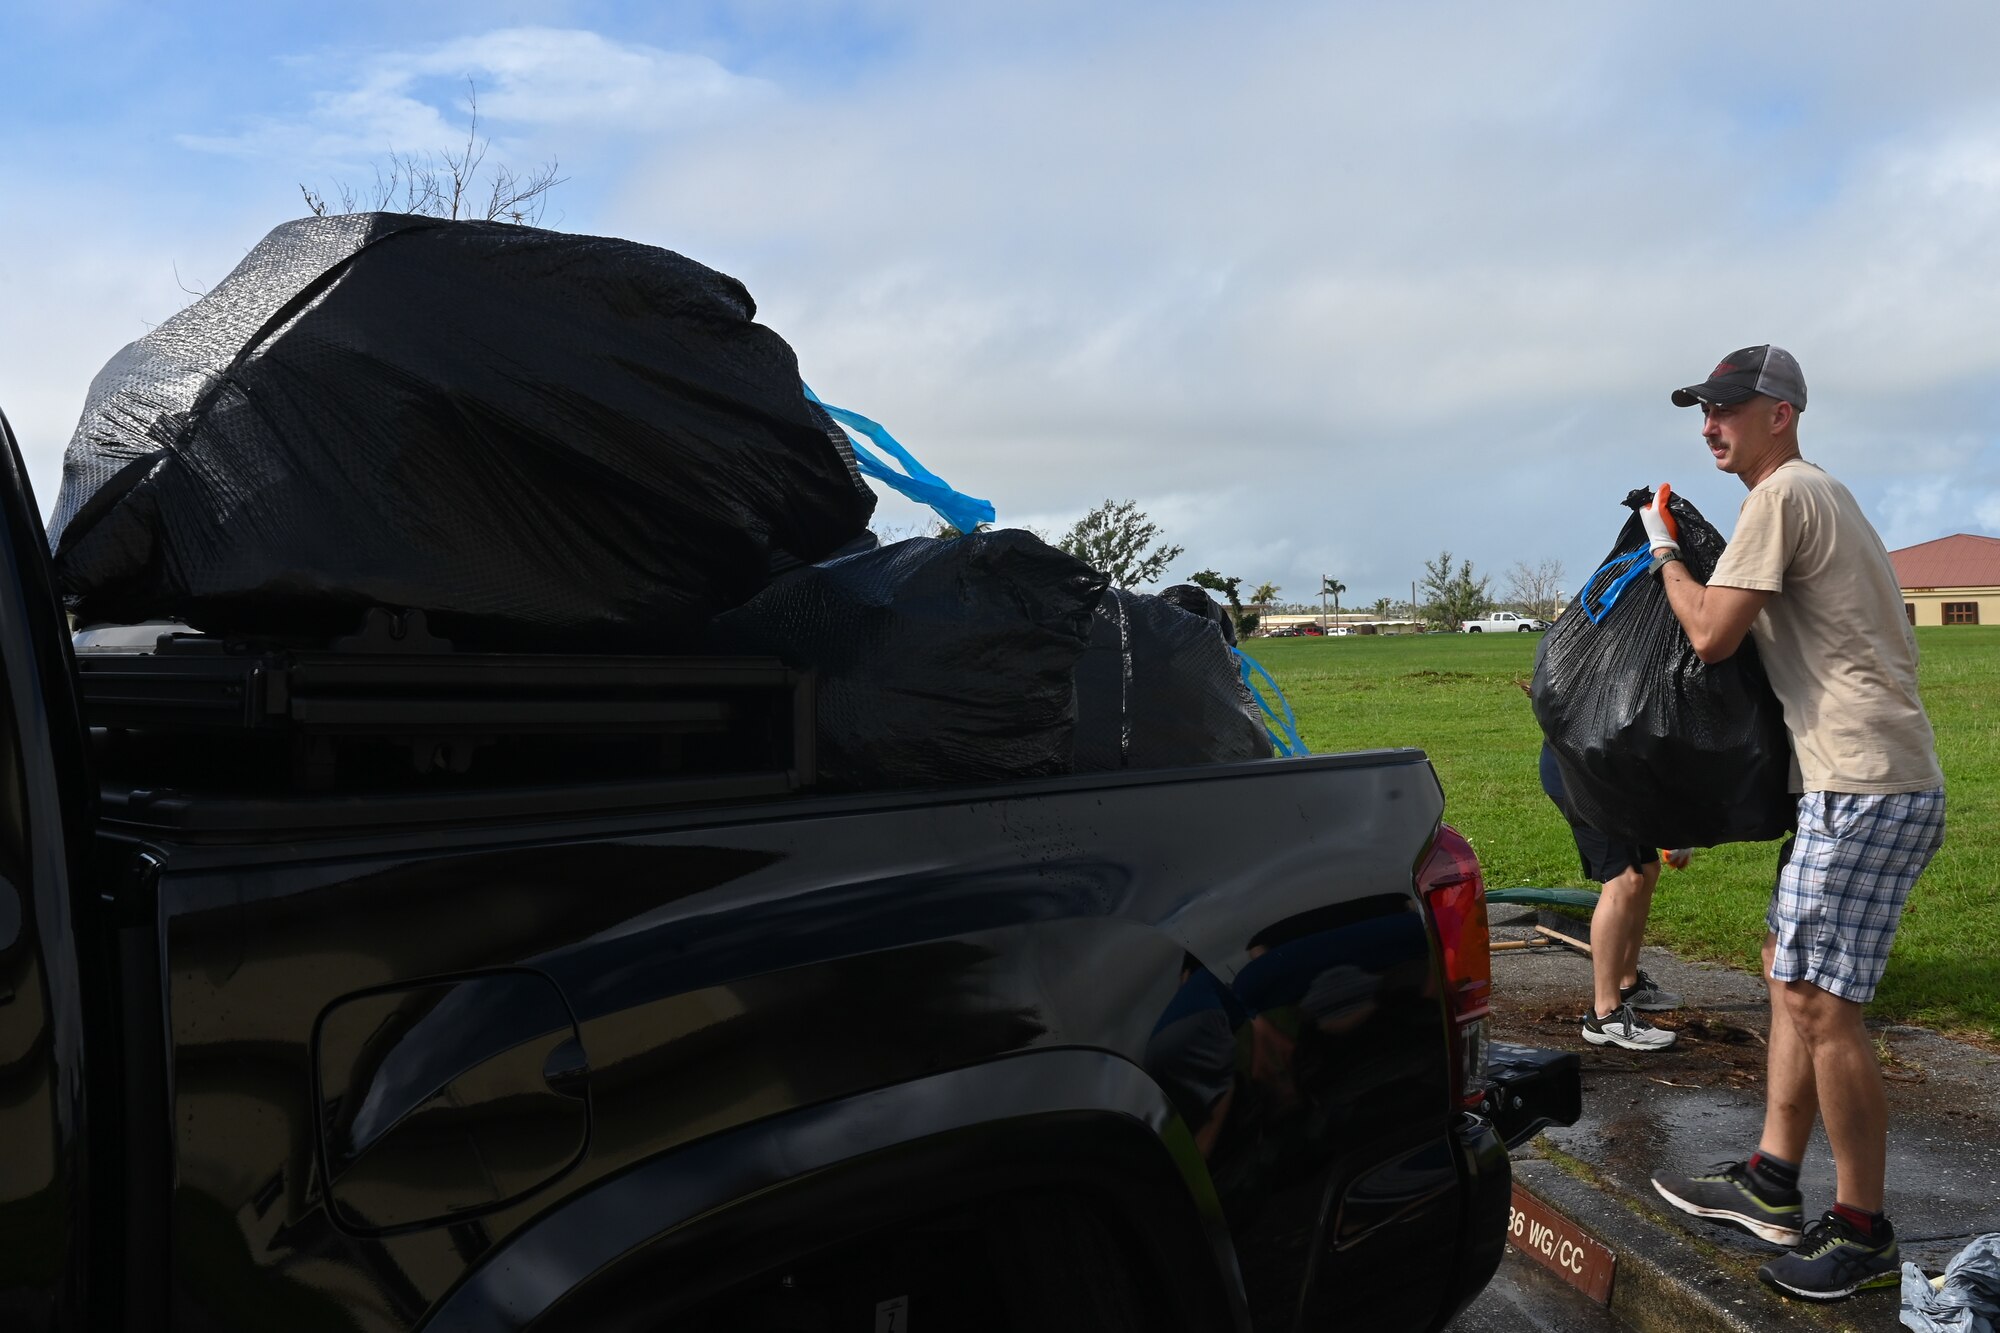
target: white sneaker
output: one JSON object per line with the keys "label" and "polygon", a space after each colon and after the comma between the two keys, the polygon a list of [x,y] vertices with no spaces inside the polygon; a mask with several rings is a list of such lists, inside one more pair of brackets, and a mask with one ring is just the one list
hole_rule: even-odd
{"label": "white sneaker", "polygon": [[1628,1002],[1610,1015],[1601,1018],[1592,1013],[1585,1015],[1582,1026],[1582,1036],[1593,1045],[1614,1045],[1625,1049],[1641,1051],[1661,1050],[1674,1045],[1677,1035],[1673,1030],[1656,1027],[1639,1017]]}

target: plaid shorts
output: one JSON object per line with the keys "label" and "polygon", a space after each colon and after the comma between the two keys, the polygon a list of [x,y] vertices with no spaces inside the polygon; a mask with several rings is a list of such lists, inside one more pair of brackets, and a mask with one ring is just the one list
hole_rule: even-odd
{"label": "plaid shorts", "polygon": [[1808,981],[1841,998],[1858,1003],[1871,1001],[1887,964],[1891,946],[1910,889],[1943,842],[1945,801],[1942,787],[1923,792],[1888,794],[1808,792],[1799,797],[1796,835],[1785,846],[1766,924],[1777,940],[1770,975],[1778,981]]}

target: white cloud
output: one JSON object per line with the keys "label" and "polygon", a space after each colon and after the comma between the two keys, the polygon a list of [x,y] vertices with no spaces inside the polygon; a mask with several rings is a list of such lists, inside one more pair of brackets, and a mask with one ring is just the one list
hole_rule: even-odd
{"label": "white cloud", "polygon": [[411,75],[458,80],[468,75],[492,77],[491,93],[481,92],[480,109],[497,120],[559,128],[571,126],[645,133],[698,124],[718,110],[765,97],[771,91],[763,81],[730,72],[709,57],[611,41],[595,32],[522,28],[459,40],[406,59]]}
{"label": "white cloud", "polygon": [[1990,535],[2000,534],[2000,478],[1981,475],[1925,475],[1894,482],[1885,489],[1876,512],[1878,530],[1891,550],[1962,532]]}
{"label": "white cloud", "polygon": [[1848,40],[1820,30],[1777,87],[1748,54],[1691,61],[1677,18],[1578,5],[1538,17],[1435,3],[1390,10],[1177,10],[1061,44],[925,47],[925,61],[834,99],[797,90],[657,153],[630,176],[612,229],[665,243],[745,278],[822,392],[885,419],[933,468],[1012,513],[1077,513],[1103,495],[1196,498],[1169,532],[1198,561],[1300,587],[1331,571],[1361,591],[1403,589],[1419,560],[1447,545],[1491,571],[1554,554],[1580,577],[1611,542],[1628,487],[1670,478],[1727,530],[1742,491],[1714,471],[1666,394],[1730,347],[1770,338],[1794,347],[1815,383],[1806,443],[1870,502],[1919,461],[1945,467],[2000,428],[1983,406],[1949,422],[1925,419],[1927,397],[2000,384],[2000,346],[1983,334],[2000,280],[2000,190],[1992,182],[2000,99],[1961,71],[1951,24],[1915,32],[1946,72],[1869,90],[1879,122],[1857,126],[1833,105],[1883,34],[1864,22]]}
{"label": "white cloud", "polygon": [[567,135],[642,135],[697,128],[714,117],[769,96],[767,83],[730,72],[710,57],[615,41],[595,32],[523,27],[470,36],[414,49],[295,60],[302,77],[323,77],[338,85],[311,92],[304,109],[257,117],[233,134],[179,134],[182,146],[203,152],[277,158],[333,168],[398,152],[458,145],[466,131],[468,85],[475,94],[484,131],[538,140]]}
{"label": "white cloud", "polygon": [[1941,536],[1940,526],[1951,522],[1950,511],[1956,508],[1953,482],[1949,478],[1932,476],[1893,483],[1884,492],[1878,513],[1880,532],[1891,550]]}

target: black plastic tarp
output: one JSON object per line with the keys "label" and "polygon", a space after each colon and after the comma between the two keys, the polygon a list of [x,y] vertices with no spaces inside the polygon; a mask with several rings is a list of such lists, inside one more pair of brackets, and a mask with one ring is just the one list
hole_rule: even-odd
{"label": "black plastic tarp", "polygon": [[1075,669],[1091,634],[1093,609],[1106,588],[1105,576],[1023,531],[1003,530],[950,539],[916,538],[786,574],[749,601],[715,619],[708,645],[718,651],[769,654],[817,674],[819,778],[828,789],[860,789],[1000,781],[1070,772],[1076,731]]}
{"label": "black plastic tarp", "polygon": [[[1712,665],[1701,662],[1670,606],[1659,577],[1640,568],[1597,621],[1590,615],[1612,580],[1597,575],[1569,605],[1540,643],[1530,690],[1534,711],[1557,761],[1568,801],[1567,813],[1614,838],[1641,845],[1681,849],[1777,838],[1792,828],[1796,805],[1789,794],[1790,746],[1781,711],[1750,636],[1730,658]],[[1727,543],[1689,502],[1674,494],[1669,502],[1688,570],[1706,582]],[[1654,492],[1638,488],[1623,501],[1633,510],[1604,564],[1644,551],[1648,542],[1637,510]]]}
{"label": "black plastic tarp", "polygon": [[1227,618],[1205,593],[1199,595],[1215,615],[1191,609],[1181,599],[1111,588],[1097,605],[1090,645],[1078,666],[1076,677],[1078,720],[1074,767],[1079,771],[1168,767],[1269,758],[1273,751],[1254,702],[1223,637]]}
{"label": "black plastic tarp", "polygon": [[118,354],[97,377],[69,449],[51,531],[59,580],[82,622],[178,618],[209,632],[321,638],[352,629],[368,606],[424,609],[434,631],[473,647],[668,650],[769,582],[770,570],[822,558],[863,533],[875,500],[823,416],[806,401],[792,349],[754,318],[755,304],[738,281],[656,246],[494,223],[364,214],[304,219],[277,227],[212,291]]}

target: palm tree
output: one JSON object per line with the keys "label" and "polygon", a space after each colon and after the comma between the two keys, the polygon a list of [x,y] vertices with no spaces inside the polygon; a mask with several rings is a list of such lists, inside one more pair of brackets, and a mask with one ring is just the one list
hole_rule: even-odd
{"label": "palm tree", "polygon": [[1333,599],[1333,608],[1335,613],[1339,612],[1339,595],[1347,590],[1346,585],[1330,576],[1322,575],[1323,620],[1325,615],[1325,597],[1331,595]]}
{"label": "palm tree", "polygon": [[1276,600],[1279,590],[1278,585],[1267,581],[1258,585],[1253,591],[1251,597],[1251,602],[1259,607],[1268,609],[1269,605]]}

